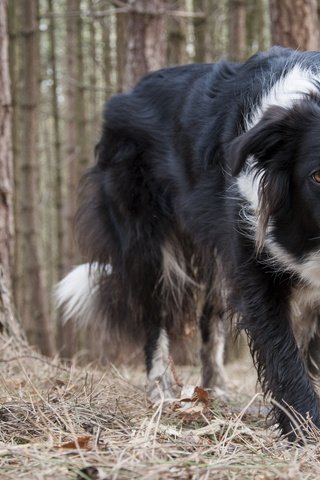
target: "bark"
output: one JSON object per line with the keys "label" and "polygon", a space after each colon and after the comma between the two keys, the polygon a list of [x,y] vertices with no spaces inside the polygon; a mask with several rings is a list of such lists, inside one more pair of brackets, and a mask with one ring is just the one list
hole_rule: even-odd
{"label": "bark", "polygon": [[155,70],[164,66],[166,62],[166,33],[163,0],[128,0],[127,38],[127,47],[122,88],[127,89],[135,85],[140,78],[149,71]]}
{"label": "bark", "polygon": [[[76,110],[76,126],[77,130],[76,134],[77,144],[79,152],[78,157],[78,176],[77,185],[79,180],[79,179],[88,166],[89,162],[87,135],[87,123],[86,96],[85,84],[83,46],[83,22],[80,14],[77,19],[77,54],[76,77],[77,90],[76,93],[76,101],[77,105]],[[79,10],[81,4],[81,0],[80,1]]]}
{"label": "bark", "polygon": [[[100,21],[100,27],[97,32],[102,38],[103,41],[99,48],[103,48],[101,56],[103,60],[101,72],[103,78],[99,78],[101,84],[104,86],[103,101],[107,100],[106,95],[114,94],[119,91],[119,86],[122,82],[118,82],[119,75],[123,72],[123,65],[120,67],[118,54],[119,56],[118,48],[116,48],[115,44],[120,45],[116,39],[118,35],[118,30],[120,30],[118,23],[118,17],[121,17],[113,11],[104,21]],[[95,138],[97,138],[97,133],[100,132],[101,115],[99,103],[97,107]],[[99,51],[98,44],[97,42],[97,51]]]}
{"label": "bark", "polygon": [[[62,159],[59,109],[58,104],[58,87],[57,72],[56,49],[56,45],[55,28],[56,24],[54,16],[51,16],[49,24],[49,61],[52,72],[51,107],[53,118],[54,150],[55,166],[54,165],[55,193],[55,214],[54,212],[55,220],[56,234],[57,242],[55,250],[56,252],[56,258],[55,265],[58,278],[62,278],[63,272],[63,207],[63,198],[64,194],[63,190]],[[48,10],[54,14],[54,4],[53,0],[48,0]]]}
{"label": "bark", "polygon": [[257,0],[257,23],[258,49],[261,51],[267,50],[270,46],[271,39],[270,32],[270,20],[268,0]]}
{"label": "bark", "polygon": [[121,12],[116,14],[116,32],[117,42],[116,47],[117,69],[117,84],[119,92],[123,90],[125,85],[125,79],[124,81],[125,72],[126,58],[128,35],[128,13],[124,12]]}
{"label": "bark", "polygon": [[206,42],[207,38],[207,27],[208,29],[207,20],[207,15],[208,4],[207,0],[193,0],[194,11],[198,13],[202,13],[206,14],[202,17],[195,17],[193,21],[194,35],[194,48],[195,50],[194,59],[193,59],[195,63],[202,63],[206,61],[207,53],[207,46]]}
{"label": "bark", "polygon": [[[97,53],[96,28],[94,16],[94,4],[93,0],[89,0],[89,6],[92,16],[90,20],[89,29],[89,37],[90,67],[90,74],[89,78],[90,86],[89,102],[90,108],[90,137],[93,143],[94,141],[95,143],[99,125],[97,113],[98,110],[97,105],[97,78],[98,74],[97,69]],[[107,26],[107,22],[105,22],[103,32],[106,31],[106,37],[109,33],[109,29]],[[106,54],[110,54],[110,48],[108,45]],[[108,79],[106,77],[106,84],[110,87]],[[102,37],[103,43],[105,43],[105,38],[103,34]],[[99,117],[100,120],[100,114]]]}
{"label": "bark", "polygon": [[37,0],[30,0],[21,4],[21,37],[20,48],[22,68],[22,75],[20,97],[21,95],[19,138],[20,147],[17,172],[18,202],[16,224],[18,239],[19,268],[17,272],[16,297],[18,311],[22,318],[29,340],[40,348],[44,354],[50,355],[54,353],[53,335],[48,313],[48,301],[40,250],[39,219],[39,192],[38,135],[39,69],[39,46],[38,5]]}
{"label": "bark", "polygon": [[246,53],[246,0],[229,0],[229,17],[230,23],[229,38],[229,58],[234,61],[241,61],[245,59]]}
{"label": "bark", "polygon": [[[79,163],[80,150],[78,134],[79,126],[78,112],[80,111],[78,99],[79,85],[80,84],[78,75],[79,63],[79,48],[78,44],[79,38],[79,13],[81,5],[81,0],[67,0],[66,39],[66,43],[68,47],[66,50],[66,103],[67,107],[65,152],[66,170],[67,181],[66,182],[66,195],[63,219],[64,223],[63,246],[63,269],[65,274],[73,265],[77,264],[75,233],[74,230],[74,218],[77,208],[77,195],[80,171]],[[65,327],[58,321],[58,344],[60,353],[63,357],[70,358],[73,356],[75,349],[75,332],[71,321]]]}
{"label": "bark", "polygon": [[[0,63],[1,67],[0,72],[0,332],[7,334],[19,341],[24,340],[24,335],[21,327],[17,321],[14,311],[12,299],[12,283],[11,278],[13,271],[13,256],[14,226],[13,217],[14,217],[12,196],[13,184],[13,163],[12,140],[12,110],[10,84],[9,62],[8,31],[7,1],[0,1]],[[13,18],[11,18],[11,34],[15,29],[13,23]]]}
{"label": "bark", "polygon": [[66,82],[66,104],[67,108],[66,141],[66,146],[65,159],[67,166],[67,198],[65,204],[64,221],[65,219],[64,236],[64,252],[63,257],[65,262],[64,269],[67,270],[70,265],[75,264],[75,245],[73,223],[77,205],[77,191],[79,175],[78,160],[79,149],[77,142],[77,121],[76,117],[77,107],[77,31],[77,17],[71,14],[80,10],[80,0],[67,0],[67,21],[66,42],[68,46],[66,50],[66,71],[67,75]]}
{"label": "bark", "polygon": [[317,0],[270,0],[271,33],[272,43],[286,47],[302,50],[317,50],[319,47],[319,31],[317,11]]}
{"label": "bark", "polygon": [[215,62],[226,56],[229,41],[228,37],[229,33],[229,17],[228,0],[208,0],[207,11],[206,17],[207,15],[206,43],[207,45],[206,62]]}
{"label": "bark", "polygon": [[12,292],[10,286],[10,279],[5,269],[0,262],[0,283],[1,287],[0,292],[0,333],[7,335],[14,339],[16,341],[26,343],[25,335],[21,325],[17,320],[12,298]]}
{"label": "bark", "polygon": [[13,163],[12,140],[12,132],[11,127],[12,111],[9,68],[8,45],[7,16],[7,2],[3,0],[0,4],[0,108],[0,263],[8,274],[8,287],[11,291],[12,285],[11,279],[13,272],[14,237],[13,198]]}
{"label": "bark", "polygon": [[[167,22],[167,64],[170,66],[187,63],[186,38],[186,31],[187,27],[186,23],[184,19],[178,16],[168,15]],[[169,3],[169,9],[174,10],[179,10],[183,11],[185,8],[185,0],[171,0]]]}

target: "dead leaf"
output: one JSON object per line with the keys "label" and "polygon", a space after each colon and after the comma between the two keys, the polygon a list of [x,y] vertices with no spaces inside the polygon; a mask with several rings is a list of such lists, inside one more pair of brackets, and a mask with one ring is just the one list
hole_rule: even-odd
{"label": "dead leaf", "polygon": [[177,412],[182,413],[189,415],[197,414],[203,411],[206,406],[208,405],[209,401],[209,395],[207,391],[201,387],[189,385],[184,385],[181,391],[181,397],[179,401],[181,407],[176,409]]}
{"label": "dead leaf", "polygon": [[63,449],[81,449],[88,450],[89,448],[89,444],[92,437],[87,435],[82,435],[84,436],[78,436],[76,440],[65,442],[56,446],[56,448]]}
{"label": "dead leaf", "polygon": [[192,400],[201,402],[205,404],[206,406],[209,402],[209,395],[207,391],[204,388],[196,386],[194,390],[194,393],[192,397]]}

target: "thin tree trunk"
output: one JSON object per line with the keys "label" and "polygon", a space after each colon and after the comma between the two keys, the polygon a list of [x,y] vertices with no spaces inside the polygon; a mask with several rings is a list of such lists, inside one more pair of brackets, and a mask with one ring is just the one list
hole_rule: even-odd
{"label": "thin tree trunk", "polygon": [[228,48],[229,40],[229,0],[208,0],[206,14],[207,18],[206,39],[206,62],[218,61],[223,56],[225,56]]}
{"label": "thin tree trunk", "polygon": [[128,35],[128,13],[124,12],[120,12],[116,14],[116,32],[117,42],[116,46],[117,68],[117,81],[118,91],[122,91],[124,87],[125,83],[124,77],[125,73],[126,58]]}
{"label": "thin tree trunk", "polygon": [[21,108],[21,125],[19,135],[20,150],[18,172],[19,199],[17,224],[19,241],[19,253],[21,261],[19,268],[19,275],[17,279],[17,305],[18,311],[22,317],[28,337],[32,343],[38,345],[44,354],[51,355],[55,352],[51,325],[49,321],[48,306],[39,241],[38,209],[39,203],[38,128],[39,76],[39,51],[38,4],[37,0],[29,0],[21,5],[22,18],[21,33],[21,53],[23,64],[23,78],[21,95],[22,99]]}
{"label": "thin tree trunk", "polygon": [[[169,66],[187,63],[186,40],[186,23],[184,19],[180,17],[169,15],[167,19],[167,63]],[[172,10],[185,10],[185,0],[171,0],[169,3],[169,8]]]}
{"label": "thin tree trunk", "polygon": [[[97,103],[97,53],[96,30],[94,14],[94,4],[93,0],[89,0],[89,5],[90,11],[92,15],[89,26],[89,48],[91,65],[90,68],[90,77],[89,75],[90,89],[89,101],[90,109],[90,136],[93,142],[95,142],[98,130]],[[106,55],[109,54],[110,56],[110,44],[105,47],[107,50]],[[106,21],[104,27],[107,36],[109,33],[109,28],[107,28]],[[106,78],[106,83],[109,83]],[[104,36],[102,40],[105,40]],[[107,74],[110,72],[108,70]]]}
{"label": "thin tree trunk", "polygon": [[195,52],[193,61],[197,63],[202,63],[206,61],[206,53],[207,47],[206,43],[207,37],[207,12],[208,4],[207,0],[193,0],[194,10],[197,13],[202,13],[205,15],[202,17],[196,17],[193,19],[194,37],[194,48]]}
{"label": "thin tree trunk", "polygon": [[8,288],[12,290],[12,284],[14,245],[14,229],[13,206],[13,163],[11,122],[12,112],[9,69],[7,19],[7,2],[3,0],[0,4],[0,108],[0,263],[8,274]]}
{"label": "thin tree trunk", "polygon": [[[77,54],[76,77],[77,90],[76,93],[76,125],[77,131],[76,135],[79,152],[78,157],[78,178],[77,182],[89,164],[88,144],[87,139],[88,134],[87,129],[87,114],[85,96],[85,83],[83,47],[83,22],[80,14],[77,19]],[[80,11],[81,4],[81,0],[80,0],[79,9]]]}
{"label": "thin tree trunk", "polygon": [[[65,159],[67,166],[66,170],[67,180],[66,184],[67,190],[64,212],[63,259],[63,268],[65,273],[77,262],[76,253],[76,245],[74,227],[74,218],[77,207],[77,195],[80,169],[79,166],[79,158],[80,152],[78,134],[78,126],[77,115],[79,111],[78,96],[78,87],[79,83],[78,70],[79,51],[78,42],[78,17],[81,6],[81,0],[67,0],[66,41],[68,47],[66,50],[66,102],[67,108],[66,131],[66,150]],[[58,321],[58,340],[59,350],[62,356],[67,358],[71,358],[75,351],[75,331],[71,321],[65,327]]]}
{"label": "thin tree trunk", "polygon": [[317,50],[319,47],[319,29],[317,11],[317,0],[270,0],[271,31],[272,43],[301,50]]}
{"label": "thin tree trunk", "polygon": [[230,27],[229,33],[230,37],[229,44],[229,59],[236,61],[241,61],[245,59],[246,51],[246,0],[229,0],[229,9]]}
{"label": "thin tree trunk", "polygon": [[77,193],[79,174],[78,156],[79,152],[79,147],[77,141],[77,121],[76,117],[77,109],[77,58],[76,54],[77,50],[77,17],[73,14],[80,11],[80,0],[67,0],[67,22],[66,43],[68,47],[66,50],[66,71],[67,75],[66,82],[66,94],[67,116],[66,135],[67,133],[66,144],[66,152],[65,159],[67,166],[67,198],[64,217],[65,218],[64,251],[63,258],[66,263],[64,267],[66,271],[70,265],[75,264],[75,245],[73,223],[77,205]]}
{"label": "thin tree trunk", "polygon": [[[62,210],[64,192],[63,191],[62,160],[61,143],[59,110],[58,103],[58,83],[57,76],[56,53],[55,23],[54,15],[51,16],[49,26],[49,39],[50,65],[52,70],[51,81],[52,79],[51,100],[51,107],[53,118],[54,142],[54,148],[55,166],[54,170],[55,186],[55,220],[57,244],[56,247],[56,269],[58,278],[62,278],[63,272],[63,208]],[[48,0],[48,8],[50,12],[54,13],[54,4],[53,0]]]}
{"label": "thin tree trunk", "polygon": [[12,286],[11,277],[13,272],[14,230],[13,216],[14,217],[12,196],[13,182],[13,162],[12,139],[12,110],[10,84],[9,61],[8,32],[7,1],[2,0],[0,3],[0,63],[1,67],[0,72],[0,329],[1,333],[6,333],[17,339],[23,338],[22,331],[15,318],[12,300]]}
{"label": "thin tree trunk", "polygon": [[258,48],[260,51],[267,50],[270,46],[270,22],[269,7],[268,0],[257,0],[257,5],[258,27]]}
{"label": "thin tree trunk", "polygon": [[166,61],[166,41],[165,20],[163,12],[163,0],[128,0],[129,11],[128,15],[127,34],[127,50],[123,82],[123,89],[127,89],[135,85],[140,78],[149,71],[158,69],[164,66]]}

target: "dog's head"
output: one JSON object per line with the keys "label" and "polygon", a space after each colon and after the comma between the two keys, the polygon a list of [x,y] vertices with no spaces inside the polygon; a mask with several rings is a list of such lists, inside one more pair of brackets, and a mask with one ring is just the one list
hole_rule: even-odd
{"label": "dog's head", "polygon": [[[251,168],[259,185],[258,191],[259,205],[257,210],[259,237],[257,241],[259,249],[263,245],[265,233],[271,218],[281,231],[281,226],[291,218],[300,222],[306,238],[320,235],[320,101],[309,96],[288,108],[274,106],[270,107],[256,125],[245,133],[236,138],[230,145],[229,158],[232,173],[235,177],[243,171],[244,176]],[[252,162],[246,162],[247,158],[252,156]]]}

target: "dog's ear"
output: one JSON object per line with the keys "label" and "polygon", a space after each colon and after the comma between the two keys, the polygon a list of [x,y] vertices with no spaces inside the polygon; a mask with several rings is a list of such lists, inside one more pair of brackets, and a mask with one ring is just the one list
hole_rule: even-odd
{"label": "dog's ear", "polygon": [[232,175],[237,176],[241,171],[248,157],[254,156],[256,161],[262,161],[270,159],[280,147],[288,141],[288,130],[291,128],[285,120],[288,115],[288,111],[282,107],[276,106],[272,106],[267,111],[259,122],[255,126],[232,141],[228,149],[228,159]]}
{"label": "dog's ear", "polygon": [[266,230],[269,222],[269,218],[288,208],[290,183],[290,173],[297,148],[297,144],[301,122],[299,122],[300,113],[299,109],[289,111],[281,107],[273,107],[269,108],[257,125],[233,141],[229,149],[231,172],[235,176],[240,173],[248,157],[253,156],[253,161],[251,165],[256,175],[260,175],[259,186],[259,205],[256,212],[258,221],[256,232],[256,243],[258,252],[263,247],[264,243]]}

